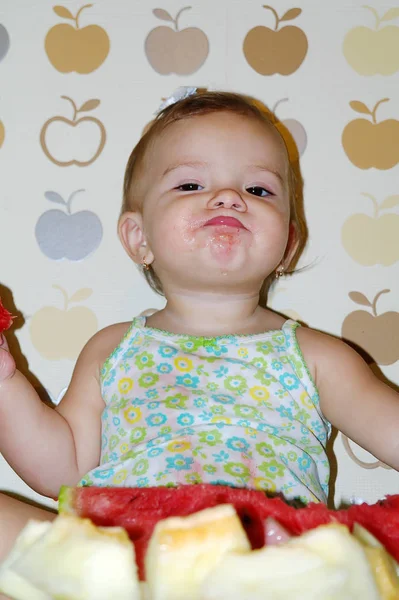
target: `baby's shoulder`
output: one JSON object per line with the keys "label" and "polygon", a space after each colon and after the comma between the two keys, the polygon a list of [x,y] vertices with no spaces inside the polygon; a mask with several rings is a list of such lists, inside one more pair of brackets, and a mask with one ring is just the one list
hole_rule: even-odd
{"label": "baby's shoulder", "polygon": [[316,379],[320,379],[321,375],[332,371],[336,371],[338,365],[344,363],[351,364],[353,360],[358,361],[359,359],[358,353],[343,340],[336,336],[313,329],[306,326],[296,328],[297,340],[303,355],[312,374]]}
{"label": "baby's shoulder", "polygon": [[131,325],[131,322],[122,322],[110,325],[100,330],[90,338],[83,350],[81,357],[88,356],[92,357],[97,365],[102,365],[108,357],[120,343]]}

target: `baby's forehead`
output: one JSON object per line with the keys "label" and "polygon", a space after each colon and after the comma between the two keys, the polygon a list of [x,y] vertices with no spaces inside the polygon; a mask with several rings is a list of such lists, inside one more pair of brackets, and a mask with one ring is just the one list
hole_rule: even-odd
{"label": "baby's forehead", "polygon": [[216,110],[202,114],[188,115],[168,124],[157,132],[152,139],[148,148],[154,159],[154,151],[159,150],[169,152],[177,144],[184,143],[197,145],[202,143],[209,147],[210,140],[219,140],[220,132],[225,132],[229,138],[245,136],[247,138],[255,137],[258,144],[265,140],[270,148],[270,144],[278,152],[283,152],[284,158],[286,154],[286,146],[282,136],[271,119],[258,117],[252,114],[247,114],[226,110]]}

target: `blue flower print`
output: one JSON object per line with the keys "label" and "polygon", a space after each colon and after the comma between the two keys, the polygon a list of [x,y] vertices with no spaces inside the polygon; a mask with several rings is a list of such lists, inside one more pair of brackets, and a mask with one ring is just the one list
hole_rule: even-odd
{"label": "blue flower print", "polygon": [[286,417],[292,419],[294,418],[292,413],[292,409],[283,405],[280,406],[276,408],[276,410],[282,417]]}
{"label": "blue flower print", "polygon": [[155,413],[145,418],[146,421],[149,426],[159,426],[164,424],[167,420],[167,418],[165,414],[161,413]]}
{"label": "blue flower print", "polygon": [[307,454],[303,453],[301,457],[299,457],[297,461],[298,463],[299,468],[302,472],[306,472],[310,467],[312,462],[311,459]]}
{"label": "blue flower print", "polygon": [[236,423],[240,426],[243,427],[251,427],[252,425],[252,424],[249,420],[241,419]]}
{"label": "blue flower print", "polygon": [[206,400],[202,398],[195,398],[194,400],[194,404],[197,408],[201,408],[205,406],[206,404]]}
{"label": "blue flower print", "polygon": [[182,426],[189,426],[193,424],[194,422],[194,418],[191,414],[187,413],[181,413],[177,419],[177,423]]}
{"label": "blue flower print", "polygon": [[136,483],[137,487],[148,487],[149,485],[149,481],[148,477],[142,477],[138,478]]}
{"label": "blue flower print", "polygon": [[173,357],[177,354],[178,350],[177,349],[167,345],[161,345],[158,350],[158,353],[165,358],[168,358]]}
{"label": "blue flower print", "polygon": [[220,357],[222,354],[227,352],[227,347],[222,345],[217,344],[217,343],[212,340],[212,343],[208,343],[207,345],[206,341],[204,344],[206,352],[211,353],[213,356]]}
{"label": "blue flower print", "polygon": [[203,421],[209,421],[212,417],[213,416],[211,412],[207,411],[203,411],[200,415],[199,413],[199,418]]}
{"label": "blue flower print", "polygon": [[112,422],[113,420],[113,423],[115,426],[119,426],[120,424],[120,418],[118,417],[113,417]]}
{"label": "blue flower print", "polygon": [[288,373],[283,373],[285,374],[280,375],[279,380],[280,382],[286,389],[291,390],[296,389],[298,388],[300,383],[296,375]]}
{"label": "blue flower print", "polygon": [[101,371],[101,377],[105,386],[108,386],[114,382],[116,377],[116,369],[112,368],[111,367],[109,363],[107,362]]}
{"label": "blue flower print", "polygon": [[214,394],[210,397],[216,402],[218,402],[224,404],[234,404],[235,400],[236,399],[232,396],[227,394]]}
{"label": "blue flower print", "polygon": [[171,372],[173,368],[171,364],[167,363],[160,363],[157,367],[157,369],[158,373],[165,374],[167,374]]}
{"label": "blue flower print", "polygon": [[109,460],[113,462],[116,462],[118,459],[118,454],[114,451],[113,453],[112,451],[109,457]]}
{"label": "blue flower print", "polygon": [[139,398],[135,398],[131,400],[130,404],[134,407],[140,406],[144,404],[145,404],[145,400]]}
{"label": "blue flower print", "polygon": [[160,402],[156,401],[152,401],[147,404],[147,408],[150,410],[153,410],[158,408],[160,404]]}
{"label": "blue flower print", "polygon": [[223,377],[228,374],[229,370],[227,367],[221,366],[220,367],[220,368],[212,372],[215,373],[216,377],[219,378]]}
{"label": "blue flower print", "polygon": [[189,374],[184,374],[186,375],[178,376],[176,378],[176,385],[179,385],[188,388],[192,388],[194,389],[198,387],[199,379],[199,377],[193,376]]}
{"label": "blue flower print", "polygon": [[226,446],[231,450],[236,451],[238,451],[242,453],[246,453],[249,447],[249,444],[244,438],[240,438],[235,436],[231,438],[228,438],[226,442]]}
{"label": "blue flower print", "polygon": [[212,456],[215,458],[215,462],[219,463],[226,462],[229,458],[230,455],[226,452],[223,450],[218,453],[214,453]]}
{"label": "blue flower print", "polygon": [[159,398],[159,394],[157,390],[155,389],[151,389],[146,391],[146,397],[149,399],[155,400]]}
{"label": "blue flower print", "polygon": [[283,367],[282,362],[276,359],[273,359],[271,363],[272,368],[276,370],[277,371],[281,370]]}
{"label": "blue flower print", "polygon": [[114,470],[113,468],[110,468],[106,469],[99,469],[93,472],[94,477],[99,478],[104,480],[108,479],[114,475]]}
{"label": "blue flower print", "polygon": [[269,433],[272,435],[278,435],[279,431],[279,429],[278,428],[267,423],[258,423],[257,426],[257,430]]}
{"label": "blue flower print", "polygon": [[164,450],[162,448],[158,447],[154,447],[149,450],[148,451],[148,457],[151,458],[156,457],[163,453]]}
{"label": "blue flower print", "polygon": [[108,439],[103,433],[102,438],[101,449],[103,450],[107,447]]}
{"label": "blue flower print", "polygon": [[185,457],[181,454],[174,455],[176,456],[166,458],[167,468],[175,469],[179,471],[184,470],[189,470],[191,466],[194,461],[192,457]]}

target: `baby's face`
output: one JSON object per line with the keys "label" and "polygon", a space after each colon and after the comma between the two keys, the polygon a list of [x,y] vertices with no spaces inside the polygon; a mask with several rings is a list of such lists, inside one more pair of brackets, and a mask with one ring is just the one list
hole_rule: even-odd
{"label": "baby's face", "polygon": [[254,119],[227,112],[217,112],[189,118],[170,125],[155,142],[148,152],[144,177],[139,185],[141,190],[144,231],[149,246],[155,257],[153,265],[166,290],[171,286],[187,286],[192,290],[230,290],[240,292],[258,287],[267,275],[271,273],[283,258],[287,245],[290,219],[287,154],[283,142],[272,126],[263,125]]}

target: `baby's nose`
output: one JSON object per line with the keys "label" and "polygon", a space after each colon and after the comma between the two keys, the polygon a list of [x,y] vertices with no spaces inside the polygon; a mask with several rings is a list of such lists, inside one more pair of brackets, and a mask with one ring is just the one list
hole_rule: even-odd
{"label": "baby's nose", "polygon": [[209,200],[208,204],[208,208],[211,208],[215,209],[220,208],[232,209],[236,210],[240,212],[245,212],[247,209],[245,202],[239,193],[235,189],[227,189],[220,190]]}

